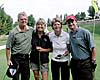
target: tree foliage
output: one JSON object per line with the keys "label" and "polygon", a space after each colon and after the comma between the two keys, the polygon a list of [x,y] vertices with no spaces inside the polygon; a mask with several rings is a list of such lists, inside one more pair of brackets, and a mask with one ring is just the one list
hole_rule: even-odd
{"label": "tree foliage", "polygon": [[64,17],[62,23],[63,24],[64,24],[65,26],[66,22],[67,13],[63,15],[65,16]]}
{"label": "tree foliage", "polygon": [[78,12],[75,16],[77,19],[78,20],[84,20],[86,16],[85,12],[80,12],[82,13]]}
{"label": "tree foliage", "polygon": [[84,20],[86,16],[85,12],[81,12],[80,17],[81,15],[81,20]]}
{"label": "tree foliage", "polygon": [[3,34],[7,34],[9,31],[10,30],[12,29],[13,20],[10,15],[6,14],[5,9],[4,11],[4,7],[3,9],[1,5],[0,8],[0,35]]}
{"label": "tree foliage", "polygon": [[28,16],[28,24],[26,25],[33,27],[34,27],[36,21],[35,20],[35,19],[32,14]]}
{"label": "tree foliage", "polygon": [[47,26],[51,26],[51,19],[49,17],[47,21]]}
{"label": "tree foliage", "polygon": [[92,17],[92,19],[93,19],[95,15],[95,11],[93,7],[94,6],[89,6],[88,13],[90,14],[88,15]]}
{"label": "tree foliage", "polygon": [[80,12],[79,12],[74,16],[78,19],[76,20],[81,20],[80,16]]}
{"label": "tree foliage", "polygon": [[18,21],[17,21],[13,24],[13,28],[17,26],[18,25]]}

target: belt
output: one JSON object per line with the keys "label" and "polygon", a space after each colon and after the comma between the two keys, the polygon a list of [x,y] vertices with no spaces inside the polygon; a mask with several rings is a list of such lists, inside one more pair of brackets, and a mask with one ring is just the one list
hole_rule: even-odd
{"label": "belt", "polygon": [[18,57],[25,58],[29,58],[29,54],[13,54],[10,56],[14,57]]}
{"label": "belt", "polygon": [[73,61],[82,62],[88,60],[90,60],[90,57],[89,57],[85,59],[72,59],[74,58],[70,59]]}

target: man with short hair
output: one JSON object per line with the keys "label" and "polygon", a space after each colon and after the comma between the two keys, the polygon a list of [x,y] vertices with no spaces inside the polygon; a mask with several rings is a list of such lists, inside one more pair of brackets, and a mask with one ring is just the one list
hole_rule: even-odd
{"label": "man with short hair", "polygon": [[75,16],[71,15],[69,16],[67,16],[66,21],[69,29],[71,30],[69,34],[70,34],[70,51],[72,56],[71,63],[70,62],[72,76],[73,80],[93,80],[93,76],[92,71],[95,70],[96,64],[95,65],[96,59],[96,49],[95,44],[90,32],[88,30],[81,28],[77,25],[77,18],[76,20]]}
{"label": "man with short hair", "polygon": [[[17,66],[19,66],[17,73],[14,75],[13,80],[19,80],[19,73],[21,73],[21,80],[29,80],[30,76],[29,60],[29,54],[31,50],[31,41],[33,29],[31,27],[27,26],[28,18],[27,19],[27,14],[24,12],[20,12],[18,15],[18,19],[19,25],[14,28],[14,29],[10,31],[7,41],[6,46],[6,54],[7,62],[8,66],[13,65],[17,63]],[[11,50],[11,54],[10,56],[10,52]]]}

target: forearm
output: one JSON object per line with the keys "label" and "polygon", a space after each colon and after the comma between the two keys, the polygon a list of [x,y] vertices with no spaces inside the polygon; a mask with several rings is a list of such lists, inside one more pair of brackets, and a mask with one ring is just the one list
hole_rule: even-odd
{"label": "forearm", "polygon": [[62,55],[67,56],[69,53],[69,51],[64,51],[66,52]]}
{"label": "forearm", "polygon": [[52,50],[49,48],[47,49],[43,49],[43,52],[50,52]]}
{"label": "forearm", "polygon": [[41,48],[37,50],[40,52],[50,52],[52,50],[50,48],[44,49],[46,48]]}
{"label": "forearm", "polygon": [[8,62],[10,59],[10,49],[8,48],[6,48],[6,58]]}
{"label": "forearm", "polygon": [[97,64],[96,63],[96,48],[94,48],[96,47],[92,48],[92,65],[91,63],[92,67],[92,71],[94,72],[96,68]]}
{"label": "forearm", "polygon": [[96,47],[92,48],[92,60],[96,60],[96,48],[94,48]]}

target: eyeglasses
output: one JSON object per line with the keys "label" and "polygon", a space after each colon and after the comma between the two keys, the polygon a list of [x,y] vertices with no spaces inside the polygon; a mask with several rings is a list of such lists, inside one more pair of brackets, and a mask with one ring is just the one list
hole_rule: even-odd
{"label": "eyeglasses", "polygon": [[67,24],[70,24],[74,22],[74,20],[73,19],[69,19],[67,22]]}

